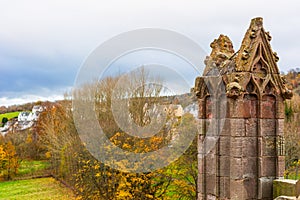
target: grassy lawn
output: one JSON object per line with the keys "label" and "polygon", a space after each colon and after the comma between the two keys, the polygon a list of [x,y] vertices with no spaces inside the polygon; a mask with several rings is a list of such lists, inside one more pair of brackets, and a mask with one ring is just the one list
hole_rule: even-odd
{"label": "grassy lawn", "polygon": [[75,199],[75,198],[71,190],[65,187],[53,178],[39,178],[41,179],[21,180],[17,181],[1,182],[0,185],[0,199],[3,200],[13,200],[11,199],[18,200],[47,200],[45,199],[52,200],[52,199],[69,200]]}
{"label": "grassy lawn", "polygon": [[48,168],[50,167],[50,163],[47,161],[38,161],[34,160],[30,161],[26,160],[22,160],[20,164],[20,166],[18,170],[18,176],[31,175],[41,172],[42,172]]}
{"label": "grassy lawn", "polygon": [[2,122],[2,118],[6,117],[9,121],[11,119],[17,117],[18,117],[19,113],[20,112],[9,112],[11,113],[0,114],[0,124]]}

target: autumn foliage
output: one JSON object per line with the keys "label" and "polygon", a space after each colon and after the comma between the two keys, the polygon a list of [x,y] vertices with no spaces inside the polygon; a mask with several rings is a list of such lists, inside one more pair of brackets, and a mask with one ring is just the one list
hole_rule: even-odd
{"label": "autumn foliage", "polygon": [[18,158],[18,157],[16,154],[15,148],[11,142],[8,142],[8,143],[1,145],[0,146],[0,179],[9,180],[17,174],[19,165]]}
{"label": "autumn foliage", "polygon": [[[41,116],[37,128],[40,143],[42,143],[41,148],[44,148],[45,156],[51,161],[53,173],[73,187],[79,199],[135,199],[139,200],[156,199],[193,199],[196,197],[197,161],[196,143],[194,142],[184,155],[171,165],[167,167],[150,172],[140,173],[132,173],[120,171],[107,166],[94,158],[86,148],[85,144],[79,139],[72,116],[71,102],[67,101],[60,104],[49,106]],[[109,77],[92,85],[86,85],[80,90],[74,91],[79,97],[83,97],[85,101],[94,101],[96,115],[100,125],[111,143],[127,152],[142,153],[153,152],[168,144],[172,138],[170,133],[197,131],[190,128],[189,124],[195,123],[192,115],[185,115],[181,117],[168,116],[169,127],[163,127],[161,131],[148,138],[140,138],[134,137],[121,130],[118,126],[111,111],[112,97],[112,90],[117,82],[119,77]],[[149,124],[145,103],[152,106],[160,100],[156,97],[160,89],[152,85],[148,86],[141,82],[143,87],[136,91],[130,94],[132,98],[129,104],[129,109],[133,121],[141,126]],[[147,76],[146,71],[140,71],[138,76]],[[91,87],[96,87],[96,94],[90,91]],[[118,97],[123,98],[121,90]],[[142,163],[135,163],[136,166]],[[137,76],[134,80],[138,81]],[[184,125],[179,127],[180,123]],[[153,157],[154,162],[157,159]]]}

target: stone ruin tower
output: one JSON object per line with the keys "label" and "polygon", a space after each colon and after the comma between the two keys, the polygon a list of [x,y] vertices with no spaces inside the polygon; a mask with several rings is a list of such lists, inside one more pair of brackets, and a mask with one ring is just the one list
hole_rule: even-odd
{"label": "stone ruin tower", "polygon": [[211,43],[212,52],[205,62],[206,66],[203,76],[196,78],[194,90],[197,97],[199,106],[200,133],[198,139],[198,166],[199,170],[198,181],[198,199],[234,199],[238,200],[251,199],[272,199],[272,183],[274,179],[283,177],[285,168],[283,131],[284,121],[284,99],[291,98],[292,94],[287,88],[276,63],[279,59],[276,53],[272,51],[270,44],[271,38],[270,34],[264,30],[262,18],[256,18],[251,21],[250,26],[246,33],[239,50],[234,52],[232,43],[228,37],[223,35]]}

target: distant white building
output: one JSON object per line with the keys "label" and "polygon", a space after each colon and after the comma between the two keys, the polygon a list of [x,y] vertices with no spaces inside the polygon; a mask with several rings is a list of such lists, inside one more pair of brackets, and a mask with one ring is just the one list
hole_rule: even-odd
{"label": "distant white building", "polygon": [[30,114],[32,114],[30,112],[26,111],[22,112],[20,112],[18,116],[18,122],[30,121],[28,119]]}
{"label": "distant white building", "polygon": [[38,114],[42,112],[44,109],[42,106],[36,105],[34,107],[33,105],[32,112],[33,113],[38,113]]}
{"label": "distant white building", "polygon": [[35,106],[32,108],[32,112],[26,111],[20,112],[18,116],[18,120],[11,120],[6,123],[4,127],[0,127],[0,134],[4,135],[8,133],[9,131],[18,130],[24,130],[29,128],[33,126],[38,119],[39,116],[41,112],[45,110],[45,108],[41,106]]}
{"label": "distant white building", "polygon": [[37,121],[38,118],[40,113],[45,109],[41,106],[40,106],[37,105],[32,108],[32,112],[24,111],[25,112],[20,112],[18,116],[18,121],[21,122],[25,122],[25,121],[29,122],[33,121]]}

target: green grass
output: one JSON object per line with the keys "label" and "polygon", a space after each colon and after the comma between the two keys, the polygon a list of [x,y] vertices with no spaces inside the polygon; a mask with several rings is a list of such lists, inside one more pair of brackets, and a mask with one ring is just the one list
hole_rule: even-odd
{"label": "green grass", "polygon": [[18,117],[18,116],[20,112],[12,112],[8,113],[0,114],[0,123],[2,123],[2,119],[5,117],[9,120],[13,118]]}
{"label": "green grass", "polygon": [[20,166],[18,170],[18,176],[31,175],[35,174],[39,172],[43,172],[45,170],[50,167],[50,163],[47,161],[38,161],[34,160],[32,161],[26,160],[22,160],[20,164]]}
{"label": "green grass", "polygon": [[2,182],[0,184],[0,200],[10,200],[14,199],[15,200],[44,200],[49,199],[49,200],[53,199],[68,200],[75,199],[74,195],[71,190],[65,187],[59,182],[52,178],[39,178],[41,179],[22,180],[18,181]]}

